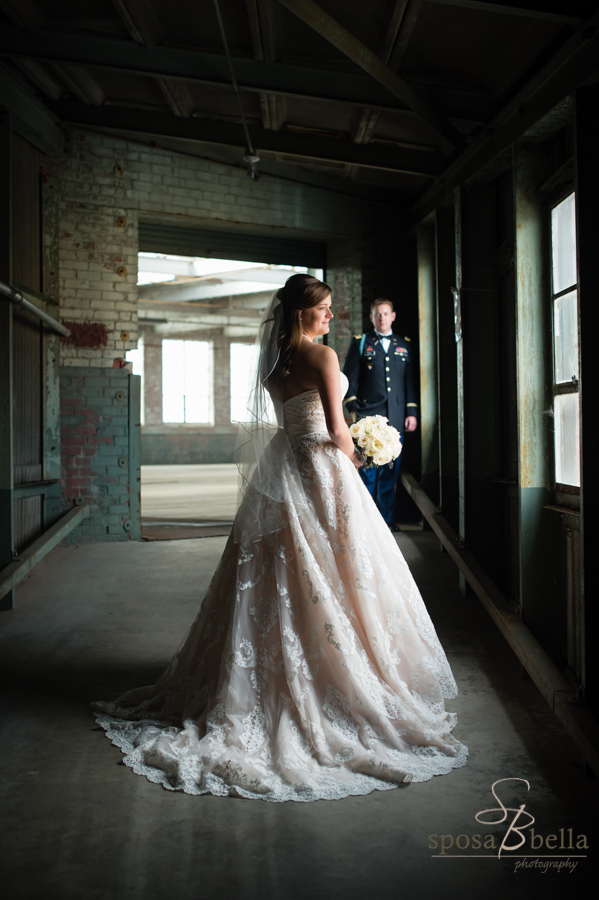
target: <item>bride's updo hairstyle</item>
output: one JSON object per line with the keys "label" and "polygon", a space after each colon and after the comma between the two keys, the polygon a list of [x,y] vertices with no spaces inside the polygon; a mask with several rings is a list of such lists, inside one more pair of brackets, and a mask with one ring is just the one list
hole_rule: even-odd
{"label": "bride's updo hairstyle", "polygon": [[293,356],[302,339],[303,329],[301,321],[301,311],[317,306],[332,293],[331,289],[327,284],[308,274],[294,274],[288,278],[284,286],[278,290],[278,295],[282,308],[282,322],[278,340],[280,351],[279,363],[276,368],[276,378],[283,378],[289,375]]}

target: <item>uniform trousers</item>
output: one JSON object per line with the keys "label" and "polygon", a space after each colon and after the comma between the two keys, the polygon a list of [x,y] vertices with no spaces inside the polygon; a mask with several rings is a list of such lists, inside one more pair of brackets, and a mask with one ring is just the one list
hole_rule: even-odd
{"label": "uniform trousers", "polygon": [[[388,525],[394,525],[395,493],[396,485],[400,469],[402,454],[400,454],[394,462],[393,467],[387,465],[383,466],[370,468],[360,467],[358,471],[364,483],[371,494],[383,518]],[[400,433],[400,440],[403,446],[403,435]]]}

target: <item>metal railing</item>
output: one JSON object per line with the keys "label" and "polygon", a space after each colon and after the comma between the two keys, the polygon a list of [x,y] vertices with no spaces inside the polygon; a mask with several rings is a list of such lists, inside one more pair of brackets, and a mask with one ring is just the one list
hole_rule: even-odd
{"label": "metal railing", "polygon": [[15,289],[0,281],[0,295],[19,307],[28,311],[50,326],[60,334],[68,337],[72,334],[67,328],[48,314],[40,309],[34,304],[25,298],[22,292]]}

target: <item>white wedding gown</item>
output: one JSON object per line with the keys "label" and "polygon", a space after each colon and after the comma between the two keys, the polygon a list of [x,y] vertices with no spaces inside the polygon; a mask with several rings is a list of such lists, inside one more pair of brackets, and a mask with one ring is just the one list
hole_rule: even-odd
{"label": "white wedding gown", "polygon": [[[443,699],[458,695],[454,677],[410,570],[351,460],[330,441],[318,392],[313,390],[295,396],[284,404],[284,426],[289,442],[281,441],[281,448],[291,446],[310,506],[306,513],[281,517],[274,530],[254,543],[235,543],[232,532],[197,617],[175,657],[156,685],[133,689],[115,701],[93,703],[97,721],[125,755],[124,762],[136,772],[169,789],[193,794],[236,795],[270,801],[336,799],[428,780],[467,764],[468,748],[450,734],[458,722],[455,714],[445,711]],[[287,463],[283,448],[277,472],[284,486]],[[277,436],[270,446],[277,459]],[[342,390],[347,391],[347,378],[342,374]]]}

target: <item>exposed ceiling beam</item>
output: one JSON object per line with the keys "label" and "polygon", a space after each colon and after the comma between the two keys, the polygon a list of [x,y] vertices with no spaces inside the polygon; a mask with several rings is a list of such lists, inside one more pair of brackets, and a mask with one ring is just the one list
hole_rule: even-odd
{"label": "exposed ceiling beam", "polygon": [[377,49],[377,54],[384,62],[388,64],[390,57],[403,21],[408,4],[408,0],[392,0],[388,7],[387,14],[384,21],[382,33]]}
{"label": "exposed ceiling beam", "polygon": [[138,261],[138,272],[144,272],[169,274],[194,279],[190,281],[178,282],[173,281],[161,282],[157,279],[155,283],[173,286],[214,283],[225,282],[259,282],[263,284],[275,284],[281,287],[293,272],[288,269],[274,269],[257,266],[249,268],[214,272],[207,275],[198,275],[193,260],[144,257],[140,257]]}
{"label": "exposed ceiling beam", "polygon": [[154,10],[151,0],[111,0],[114,6],[135,42],[145,45],[152,45],[158,43],[163,34],[163,28]]}
{"label": "exposed ceiling beam", "polygon": [[264,58],[265,62],[276,62],[281,56],[283,47],[282,44],[282,39],[280,15],[280,8],[276,0],[257,0],[256,5],[259,18]]}
{"label": "exposed ceiling beam", "polygon": [[[230,77],[223,54],[198,52],[160,46],[146,47],[129,41],[45,31],[25,33],[19,29],[6,26],[0,33],[0,56],[85,66],[142,76],[170,78],[230,90]],[[390,95],[388,91],[371,78],[357,74],[324,70],[316,67],[266,62],[237,57],[232,60],[241,91],[273,93],[279,96],[370,107],[412,116],[413,112]],[[445,113],[449,118],[481,122],[488,121],[497,110],[496,100],[480,91],[452,90],[443,88],[442,97],[451,96],[451,108],[446,108]],[[438,93],[436,88],[425,87],[426,92]]]}
{"label": "exposed ceiling beam", "polygon": [[[274,62],[279,58],[282,46],[280,27],[280,8],[276,0],[245,0],[247,14],[254,58],[258,61]],[[278,130],[284,122],[285,108],[284,98],[280,98],[273,94],[265,92],[259,92],[263,128],[271,130]]]}
{"label": "exposed ceiling beam", "polygon": [[[250,320],[271,303],[273,291],[272,287],[265,291],[236,295],[226,295],[221,298],[214,298],[217,302],[213,303],[208,300],[195,300],[182,302],[178,300],[152,299],[145,297],[143,292],[146,286],[139,286],[139,308],[147,314],[160,315],[162,307],[168,313],[169,319],[180,320],[201,316],[211,316],[215,314],[222,314],[231,315],[239,312],[247,321],[249,311]],[[231,302],[226,301],[230,296]]]}
{"label": "exposed ceiling beam", "polygon": [[[134,41],[147,47],[156,44],[161,38],[163,34],[163,29],[154,10],[151,0],[112,0],[114,5]],[[161,92],[166,100],[174,115],[186,118],[193,114],[193,101],[190,93],[185,83],[168,78],[158,77],[156,79]]]}
{"label": "exposed ceiling beam", "polygon": [[[249,280],[226,283],[194,282],[164,283],[139,286],[138,293],[139,299],[181,303],[244,295],[252,293],[261,294],[270,287],[268,280],[263,283],[255,282]],[[271,291],[285,283],[280,281],[272,284]]]}
{"label": "exposed ceiling beam", "polygon": [[[581,15],[577,15],[576,3],[562,2],[563,11],[548,10],[546,0],[517,0],[513,3],[503,3],[487,2],[487,0],[427,0],[427,2],[457,7],[468,8],[490,13],[495,13],[554,22],[577,26],[585,18],[581,9]],[[556,3],[550,4],[555,7]]]}
{"label": "exposed ceiling beam", "polygon": [[45,64],[23,59],[18,59],[14,62],[40,90],[52,100],[57,100],[64,94],[64,89],[55,79],[49,69]]}
{"label": "exposed ceiling beam", "polygon": [[255,60],[264,61],[264,51],[260,26],[260,22],[258,13],[257,0],[244,0],[246,8],[248,24],[249,28],[253,55]]}
{"label": "exposed ceiling beam", "polygon": [[506,105],[485,130],[467,149],[461,156],[449,165],[439,184],[426,191],[411,210],[412,222],[417,225],[450,196],[455,186],[462,183],[494,158],[572,92],[580,83],[599,75],[599,10],[584,23],[577,27],[574,33],[554,55]]}
{"label": "exposed ceiling beam", "polygon": [[33,95],[30,88],[19,78],[0,64],[0,94],[2,106],[12,114],[13,129],[49,156],[61,155],[63,151],[63,130],[56,118],[45,105]]}
{"label": "exposed ceiling beam", "polygon": [[187,85],[183,82],[172,79],[157,78],[158,84],[163,95],[167,101],[173,113],[177,116],[188,118],[193,114],[194,108],[193,99]]}
{"label": "exposed ceiling beam", "polygon": [[[436,178],[440,176],[446,164],[443,158],[435,155],[407,149],[374,145],[358,145],[348,140],[328,139],[283,131],[275,132],[250,126],[250,132],[256,149],[293,156],[302,159],[334,161],[377,169]],[[110,106],[90,107],[79,103],[58,101],[47,103],[53,112],[64,122],[68,124],[141,133],[158,137],[175,137],[192,141],[227,145],[243,149],[243,134],[238,124],[195,118],[185,119],[170,115]]]}
{"label": "exposed ceiling beam", "polygon": [[142,295],[139,300],[140,308],[147,312],[153,311],[157,314],[166,312],[169,318],[178,321],[185,321],[195,314],[199,318],[210,320],[214,324],[231,324],[235,322],[239,324],[258,324],[262,315],[261,309],[245,308],[231,308],[214,306],[204,303],[196,303],[190,302],[183,305],[180,301],[158,300],[151,300]]}
{"label": "exposed ceiling beam", "polygon": [[[245,4],[253,54],[255,60],[264,61],[264,51],[257,5],[257,0],[245,0]],[[271,129],[269,95],[263,91],[259,93],[262,120],[262,124],[265,129]]]}
{"label": "exposed ceiling beam", "polygon": [[445,117],[424,96],[419,94],[408,82],[394,72],[366,46],[311,0],[277,0],[283,5],[357,64],[391,93],[403,102],[440,135],[453,147],[459,149],[465,146],[464,138]]}
{"label": "exposed ceiling beam", "polygon": [[402,20],[397,39],[394,45],[389,61],[389,66],[394,71],[399,71],[402,67],[404,58],[415,26],[422,6],[422,0],[408,0],[405,12]]}
{"label": "exposed ceiling beam", "polygon": [[[210,335],[212,331],[219,331],[224,337],[239,338],[255,337],[258,329],[258,323],[252,326],[240,326],[238,325],[230,326],[219,324],[213,324],[211,320],[198,320],[198,323],[185,323],[161,322],[153,326],[153,330],[155,334],[162,334],[170,337],[193,334]],[[152,324],[152,320],[144,319],[145,326]]]}
{"label": "exposed ceiling beam", "polygon": [[83,68],[76,66],[52,64],[52,67],[68,87],[82,103],[97,106],[101,106],[106,99],[104,93],[93,77]]}
{"label": "exposed ceiling beam", "polygon": [[42,27],[44,23],[44,17],[41,11],[32,0],[0,0],[0,9],[14,25],[22,29],[34,29]]}
{"label": "exposed ceiling beam", "polygon": [[[410,0],[394,0],[388,7],[378,47],[378,55],[384,63],[388,64],[403,23]],[[368,108],[364,108],[353,138],[356,143],[368,143],[371,139],[378,124],[381,114],[379,110]],[[350,178],[356,179],[359,172],[359,167],[352,166],[349,173]]]}

